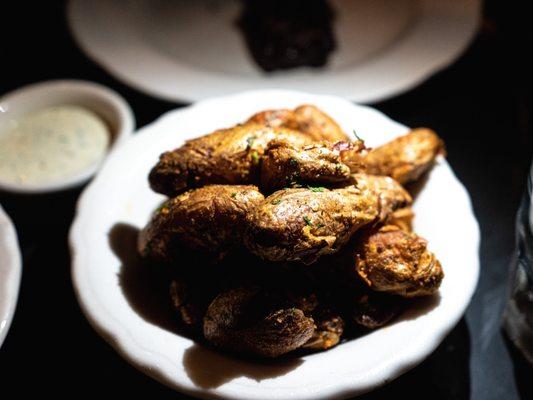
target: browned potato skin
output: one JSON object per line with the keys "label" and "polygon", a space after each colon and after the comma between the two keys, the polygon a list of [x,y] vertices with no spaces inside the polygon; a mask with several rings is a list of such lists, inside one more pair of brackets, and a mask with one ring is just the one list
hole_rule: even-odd
{"label": "browned potato skin", "polygon": [[330,302],[326,302],[324,293],[319,294],[305,289],[303,293],[297,289],[301,282],[286,282],[288,289],[283,295],[282,303],[287,307],[291,307],[299,309],[308,317],[312,318],[314,322],[314,331],[312,337],[301,347],[305,349],[313,351],[325,350],[338,344],[344,331],[344,321],[338,312],[332,308]]}
{"label": "browned potato skin", "polygon": [[149,180],[152,190],[170,196],[175,196],[189,189],[203,186],[207,184],[248,184],[258,182],[260,158],[263,154],[269,142],[277,138],[301,147],[313,142],[306,134],[281,128],[272,129],[263,125],[253,124],[238,125],[228,129],[222,129],[196,139],[190,140],[179,148],[162,154],[159,161],[150,173]]}
{"label": "browned potato skin", "polygon": [[411,195],[396,181],[394,179],[387,176],[380,176],[359,173],[351,175],[355,181],[355,185],[362,190],[369,190],[373,192],[379,197],[380,205],[380,210],[379,217],[382,222],[385,222],[393,218],[399,219],[403,214],[399,214],[399,210],[407,208],[411,205],[413,201]]}
{"label": "browned potato skin", "polygon": [[269,196],[251,211],[247,219],[248,228],[245,233],[245,244],[250,251],[261,258],[271,261],[299,261],[305,264],[311,264],[323,255],[336,252],[346,243],[357,229],[376,220],[379,214],[379,199],[372,191],[362,190],[352,185],[337,189],[320,188],[319,192],[311,189],[295,188],[280,190]]}
{"label": "browned potato skin", "polygon": [[340,154],[330,144],[320,143],[299,148],[295,147],[286,141],[274,140],[269,146],[262,159],[261,172],[261,186],[264,191],[269,192],[279,189],[303,183],[322,184],[335,184],[350,181],[350,168],[340,161]]}
{"label": "browned potato skin", "polygon": [[350,140],[348,136],[331,117],[313,105],[302,105],[292,110],[286,109],[268,110],[257,113],[247,121],[275,128],[281,127],[299,131],[307,135],[314,141],[321,141],[325,140],[333,143],[339,141],[343,141]]}
{"label": "browned potato skin", "polygon": [[274,358],[299,348],[311,338],[315,329],[313,319],[305,316],[302,310],[295,308],[283,308],[267,312],[263,315],[250,315],[250,305],[262,294],[257,287],[240,287],[225,291],[218,295],[209,306],[204,318],[203,329],[204,337],[215,346],[229,350],[257,355],[270,358]]}
{"label": "browned potato skin", "polygon": [[355,261],[355,269],[364,282],[373,290],[408,297],[414,297],[431,295],[437,291],[444,276],[440,263],[433,254],[427,250],[427,242],[415,234],[406,232],[396,226],[386,225],[370,229],[362,235],[357,242]]}
{"label": "browned potato skin", "polygon": [[141,232],[139,236],[139,251],[142,256],[155,260],[171,262],[175,255],[175,251],[181,246],[213,254],[223,253],[236,244],[241,242],[247,214],[264,200],[264,196],[258,191],[257,187],[250,185],[209,185],[201,188],[190,190],[166,202],[155,214],[150,222]]}
{"label": "browned potato skin", "polygon": [[336,313],[325,311],[313,316],[313,319],[315,324],[315,328],[312,336],[302,347],[305,349],[317,351],[326,350],[337,345],[340,341],[343,333],[345,323],[341,316]]}
{"label": "browned potato skin", "polygon": [[430,168],[438,154],[444,154],[444,146],[442,141],[433,130],[425,128],[419,128],[411,131],[407,134],[369,151],[364,160],[369,174],[390,176],[402,184],[417,180],[420,176]]}
{"label": "browned potato skin", "polygon": [[363,141],[330,143],[322,142],[300,148],[280,142],[275,142],[265,154],[261,171],[261,186],[270,191],[300,183],[315,184],[331,184],[348,180],[347,175],[348,169],[352,174],[363,173],[380,176],[390,176],[401,184],[416,180],[431,167],[437,155],[444,153],[442,141],[434,132],[428,129],[420,128],[375,149],[370,150],[365,147]]}

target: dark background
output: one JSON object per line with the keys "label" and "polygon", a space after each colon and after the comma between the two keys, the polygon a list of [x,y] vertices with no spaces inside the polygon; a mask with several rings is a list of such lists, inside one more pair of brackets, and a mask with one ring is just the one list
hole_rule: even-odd
{"label": "dark background", "polygon": [[[525,178],[532,154],[532,64],[529,59],[533,43],[529,17],[524,6],[514,2],[488,1],[481,29],[472,45],[457,62],[409,93],[372,105],[407,126],[431,126],[443,137],[447,145],[449,162],[470,193],[482,233],[480,278],[478,288],[466,315],[433,354],[419,366],[387,386],[371,393],[364,399],[400,398],[467,399],[533,399],[532,385],[533,371],[506,342],[500,331],[500,316],[506,292],[509,265],[514,245],[514,218],[525,183]],[[11,329],[0,352],[0,386],[3,398],[23,397],[36,392],[45,395],[119,396],[123,398],[151,398],[166,399],[183,397],[138,372],[119,357],[92,329],[83,316],[76,301],[71,283],[67,235],[80,189],[51,195],[24,197],[0,192],[0,202],[16,224],[23,254],[24,268],[18,306]],[[26,84],[54,78],[71,78],[92,80],[111,87],[125,97],[132,107],[140,128],[178,105],[151,98],[121,84],[82,54],[71,38],[65,23],[63,1],[21,2],[17,5],[2,4],[0,11],[0,95]]]}

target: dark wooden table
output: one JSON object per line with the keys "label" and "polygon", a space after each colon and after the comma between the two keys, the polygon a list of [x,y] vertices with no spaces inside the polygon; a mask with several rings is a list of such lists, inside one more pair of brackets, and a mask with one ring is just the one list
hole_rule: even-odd
{"label": "dark wooden table", "polygon": [[[487,3],[483,27],[472,46],[454,65],[441,72],[413,91],[373,106],[408,126],[431,126],[445,139],[448,150],[448,160],[459,178],[469,190],[482,231],[480,282],[465,316],[432,355],[420,365],[387,386],[363,397],[367,399],[400,398],[465,399],[533,399],[533,371],[506,342],[500,330],[500,316],[506,293],[509,261],[514,249],[514,219],[532,154],[532,63],[525,57],[533,48],[527,13],[516,5],[511,7],[495,1]],[[80,189],[49,195],[22,197],[0,192],[0,202],[15,222],[24,258],[24,268],[18,306],[12,327],[0,352],[0,388],[3,398],[14,398],[5,394],[16,393],[19,399],[35,392],[45,396],[92,397],[148,398],[167,399],[184,397],[138,372],[124,361],[92,329],[83,316],[76,301],[70,279],[70,264],[67,235]],[[72,78],[92,80],[108,86],[122,94],[132,106],[139,127],[151,122],[161,114],[180,105],[156,100],[121,84],[84,56],[70,37],[65,23],[63,2],[49,1],[3,6],[0,15],[0,95],[28,83],[57,78]]]}

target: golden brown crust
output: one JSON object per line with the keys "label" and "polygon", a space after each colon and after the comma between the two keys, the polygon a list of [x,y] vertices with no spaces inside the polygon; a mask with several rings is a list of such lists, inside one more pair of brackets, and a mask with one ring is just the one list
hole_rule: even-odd
{"label": "golden brown crust", "polygon": [[340,189],[311,188],[296,188],[280,190],[267,197],[250,214],[247,220],[248,226],[245,236],[245,244],[253,254],[270,261],[300,261],[309,265],[323,255],[336,252],[346,243],[357,229],[376,220],[379,213],[379,199],[373,192],[359,189],[352,185]]}
{"label": "golden brown crust", "polygon": [[312,337],[301,347],[310,350],[319,351],[328,349],[337,345],[340,341],[344,331],[345,323],[341,316],[336,313],[328,311],[324,311],[313,316],[315,327]]}
{"label": "golden brown crust", "polygon": [[150,185],[154,191],[170,196],[174,196],[192,188],[200,187],[207,184],[248,184],[257,182],[259,177],[260,159],[269,143],[276,137],[297,146],[303,146],[311,143],[309,137],[299,132],[281,128],[274,129],[255,124],[238,125],[228,129],[222,129],[196,139],[190,140],[179,148],[162,154],[159,161],[149,174]]}
{"label": "golden brown crust", "polygon": [[425,128],[419,128],[411,131],[407,134],[391,141],[370,151],[365,158],[368,173],[376,175],[385,175],[393,178],[402,184],[416,180],[431,167],[437,155],[444,154],[444,146],[442,141],[433,130]]}
{"label": "golden brown crust", "polygon": [[256,123],[275,128],[281,127],[299,131],[305,134],[314,141],[321,141],[325,140],[333,143],[339,141],[345,141],[350,139],[336,122],[328,115],[313,105],[301,105],[293,110],[285,109],[268,110],[260,112],[252,116],[247,122]]}
{"label": "golden brown crust", "polygon": [[362,190],[370,190],[378,196],[380,209],[379,218],[381,222],[385,222],[389,220],[396,211],[403,208],[408,207],[412,204],[412,197],[397,181],[387,176],[379,176],[360,173],[351,175],[355,181],[355,185]]}
{"label": "golden brown crust", "polygon": [[166,202],[155,214],[150,222],[141,232],[139,236],[139,251],[142,256],[160,261],[172,261],[176,253],[182,246],[212,254],[221,254],[241,242],[245,221],[247,214],[265,198],[254,185],[209,185],[201,188],[190,190]]}
{"label": "golden brown crust", "polygon": [[307,184],[316,186],[336,184],[350,180],[350,168],[340,161],[339,153],[328,143],[319,143],[298,148],[285,141],[274,140],[269,146],[262,159],[261,174],[261,188],[267,192],[271,192],[277,189],[303,184]]}
{"label": "golden brown crust", "polygon": [[391,293],[406,297],[413,297],[431,295],[437,291],[444,276],[440,263],[433,254],[427,250],[427,242],[414,233],[408,233],[395,226],[388,225],[370,229],[362,235],[357,242],[355,269],[364,282],[373,290]]}

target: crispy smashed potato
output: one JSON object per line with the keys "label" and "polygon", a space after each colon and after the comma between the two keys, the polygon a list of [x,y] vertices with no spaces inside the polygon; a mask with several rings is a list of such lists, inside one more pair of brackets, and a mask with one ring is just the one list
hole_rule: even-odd
{"label": "crispy smashed potato", "polygon": [[261,183],[263,188],[270,191],[284,187],[305,184],[319,184],[323,183],[332,184],[348,180],[348,170],[353,174],[362,173],[378,176],[388,176],[403,184],[416,180],[430,168],[438,154],[443,154],[442,142],[435,133],[427,129],[415,129],[408,134],[374,149],[368,150],[362,141],[350,142],[342,141],[333,143],[327,142],[320,142],[310,145],[302,146],[297,143],[290,143],[278,140],[272,143],[267,150],[262,160],[261,177]]}
{"label": "crispy smashed potato", "polygon": [[170,303],[182,331],[195,337],[201,336],[221,350],[267,358],[275,358],[291,352],[299,354],[326,350],[361,333],[391,323],[416,297],[436,294],[444,276],[441,265],[424,240],[413,232],[413,198],[402,185],[416,180],[430,168],[439,154],[444,154],[444,142],[430,129],[417,129],[374,149],[367,148],[362,140],[352,141],[332,118],[311,104],[294,108],[261,111],[242,124],[191,140],[175,150],[163,154],[148,176],[152,189],[170,197],[154,214],[139,236],[138,251],[142,257],[167,269],[170,283]]}
{"label": "crispy smashed potato", "polygon": [[247,229],[245,233],[245,244],[253,254],[270,261],[300,261],[305,264],[311,264],[323,255],[333,253],[339,250],[359,228],[376,220],[379,214],[379,199],[372,191],[359,189],[353,185],[337,189],[313,188],[293,188],[278,191],[269,196],[251,211],[247,219]]}
{"label": "crispy smashed potato", "polygon": [[299,148],[284,141],[276,140],[271,142],[262,160],[261,173],[261,188],[267,192],[271,192],[281,188],[307,184],[319,185],[336,184],[349,181],[351,176],[350,168],[340,161],[339,152],[332,146],[325,144],[314,144]]}
{"label": "crispy smashed potato", "polygon": [[260,159],[269,143],[274,139],[281,139],[296,146],[302,146],[313,143],[311,139],[303,133],[280,128],[274,130],[265,126],[248,124],[249,125],[238,125],[232,128],[219,130],[199,138],[187,141],[183,146],[170,152],[162,153],[159,161],[150,173],[149,180],[152,190],[170,196],[175,196],[189,189],[203,186],[209,184],[250,184],[258,181],[260,166]]}
{"label": "crispy smashed potato", "polygon": [[244,230],[246,216],[265,198],[254,185],[209,185],[201,188],[191,190],[167,201],[156,211],[150,222],[142,231],[139,236],[139,251],[142,256],[153,260],[171,262],[176,258],[176,254],[183,247],[216,255],[222,255],[232,247],[241,243]]}
{"label": "crispy smashed potato", "polygon": [[376,175],[385,175],[393,178],[402,184],[417,180],[421,175],[429,169],[439,154],[444,154],[444,145],[441,139],[432,130],[423,128],[413,130],[407,134],[391,141],[370,151],[365,158],[368,173]]}
{"label": "crispy smashed potato", "polygon": [[379,217],[382,222],[386,221],[391,218],[399,218],[401,214],[395,215],[395,213],[400,210],[409,207],[412,203],[412,197],[398,182],[391,178],[386,176],[378,176],[359,173],[352,176],[355,181],[355,185],[362,190],[369,190],[376,194],[379,199]]}
{"label": "crispy smashed potato", "polygon": [[340,314],[324,310],[322,312],[318,312],[313,317],[315,328],[312,336],[302,347],[302,348],[316,351],[325,350],[335,346],[339,343],[343,334],[345,324],[343,319]]}
{"label": "crispy smashed potato", "polygon": [[406,232],[395,226],[388,225],[377,228],[364,233],[358,242],[356,253],[355,267],[359,275],[370,288],[377,291],[395,294],[405,297],[413,297],[431,295],[437,291],[444,276],[440,263],[433,254],[427,250],[427,242],[415,234]]}
{"label": "crispy smashed potato", "polygon": [[349,137],[331,117],[313,105],[302,105],[293,110],[287,109],[268,110],[260,112],[252,116],[247,122],[259,124],[275,128],[287,128],[293,130],[299,131],[307,135],[314,141],[320,141],[325,140],[333,143],[339,141],[344,141],[349,140]]}
{"label": "crispy smashed potato", "polygon": [[312,318],[306,317],[302,310],[295,308],[289,308],[273,309],[267,296],[258,287],[241,287],[228,290],[218,295],[209,306],[204,317],[203,332],[206,339],[216,346],[234,351],[248,353],[273,358],[299,348],[311,338],[315,330]]}

